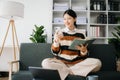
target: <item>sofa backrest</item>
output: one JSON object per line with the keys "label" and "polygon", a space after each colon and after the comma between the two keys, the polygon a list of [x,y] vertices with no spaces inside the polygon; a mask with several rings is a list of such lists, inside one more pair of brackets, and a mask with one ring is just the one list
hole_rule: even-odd
{"label": "sofa backrest", "polygon": [[20,47],[20,70],[28,70],[28,67],[31,66],[39,66],[37,67],[41,66],[41,63],[43,59],[48,57],[52,57],[51,50],[51,44],[47,43],[48,44],[44,43],[22,43]]}
{"label": "sofa backrest", "polygon": [[116,51],[113,45],[109,44],[93,44],[89,46],[89,50],[90,52],[89,57],[99,58],[102,62],[101,72],[102,71],[112,71],[116,70]]}
{"label": "sofa backrest", "polygon": [[[51,53],[51,44],[47,43],[22,43],[20,47],[20,70],[27,70],[29,66],[39,66],[37,67],[41,66],[41,63],[44,58],[54,57],[53,56]],[[88,47],[90,55],[89,53],[89,57],[98,58],[102,61],[102,66],[101,71],[111,71],[116,70],[116,58],[115,53],[116,55],[116,51],[114,47],[115,46],[113,46],[109,44],[93,44]]]}

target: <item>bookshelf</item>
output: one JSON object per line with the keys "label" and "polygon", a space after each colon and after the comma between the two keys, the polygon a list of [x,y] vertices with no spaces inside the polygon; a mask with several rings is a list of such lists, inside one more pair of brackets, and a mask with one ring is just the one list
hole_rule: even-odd
{"label": "bookshelf", "polygon": [[109,38],[113,37],[111,33],[112,32],[115,30],[113,28],[120,25],[119,20],[118,22],[117,18],[120,17],[120,1],[118,0],[53,0],[53,9],[52,13],[53,11],[52,20],[52,37],[56,29],[59,29],[64,27],[64,25],[62,21],[63,19],[63,12],[67,9],[69,8],[74,10],[77,14],[77,22],[78,28],[85,30],[86,32],[87,37],[91,38],[95,38],[96,39],[95,43],[101,44],[106,43],[107,45],[108,41],[108,37]]}

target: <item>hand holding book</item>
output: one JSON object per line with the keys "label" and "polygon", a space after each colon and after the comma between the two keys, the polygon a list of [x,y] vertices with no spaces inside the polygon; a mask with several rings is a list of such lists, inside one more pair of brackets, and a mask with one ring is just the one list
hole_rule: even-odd
{"label": "hand holding book", "polygon": [[95,39],[74,39],[70,46],[69,45],[69,49],[76,50],[77,50],[76,46],[83,45],[89,45],[93,43]]}
{"label": "hand holding book", "polygon": [[83,45],[82,43],[81,45],[77,46],[76,45],[76,49],[81,51],[83,55],[86,55],[87,51],[88,52],[87,48],[88,44]]}

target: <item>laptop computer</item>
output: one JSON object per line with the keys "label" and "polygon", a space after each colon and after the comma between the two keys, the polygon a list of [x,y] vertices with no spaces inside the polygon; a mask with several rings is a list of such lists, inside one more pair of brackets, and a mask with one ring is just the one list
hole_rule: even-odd
{"label": "laptop computer", "polygon": [[47,69],[40,67],[35,67],[31,66],[30,65],[29,70],[32,74],[34,79],[32,80],[61,80],[60,76],[59,75],[58,70]]}

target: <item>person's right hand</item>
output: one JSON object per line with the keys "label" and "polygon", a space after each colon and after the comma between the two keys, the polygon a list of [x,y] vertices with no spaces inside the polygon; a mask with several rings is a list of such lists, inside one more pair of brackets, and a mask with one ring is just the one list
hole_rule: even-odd
{"label": "person's right hand", "polygon": [[63,37],[63,34],[59,31],[55,33],[54,37],[54,41],[55,43],[59,43],[61,38]]}

